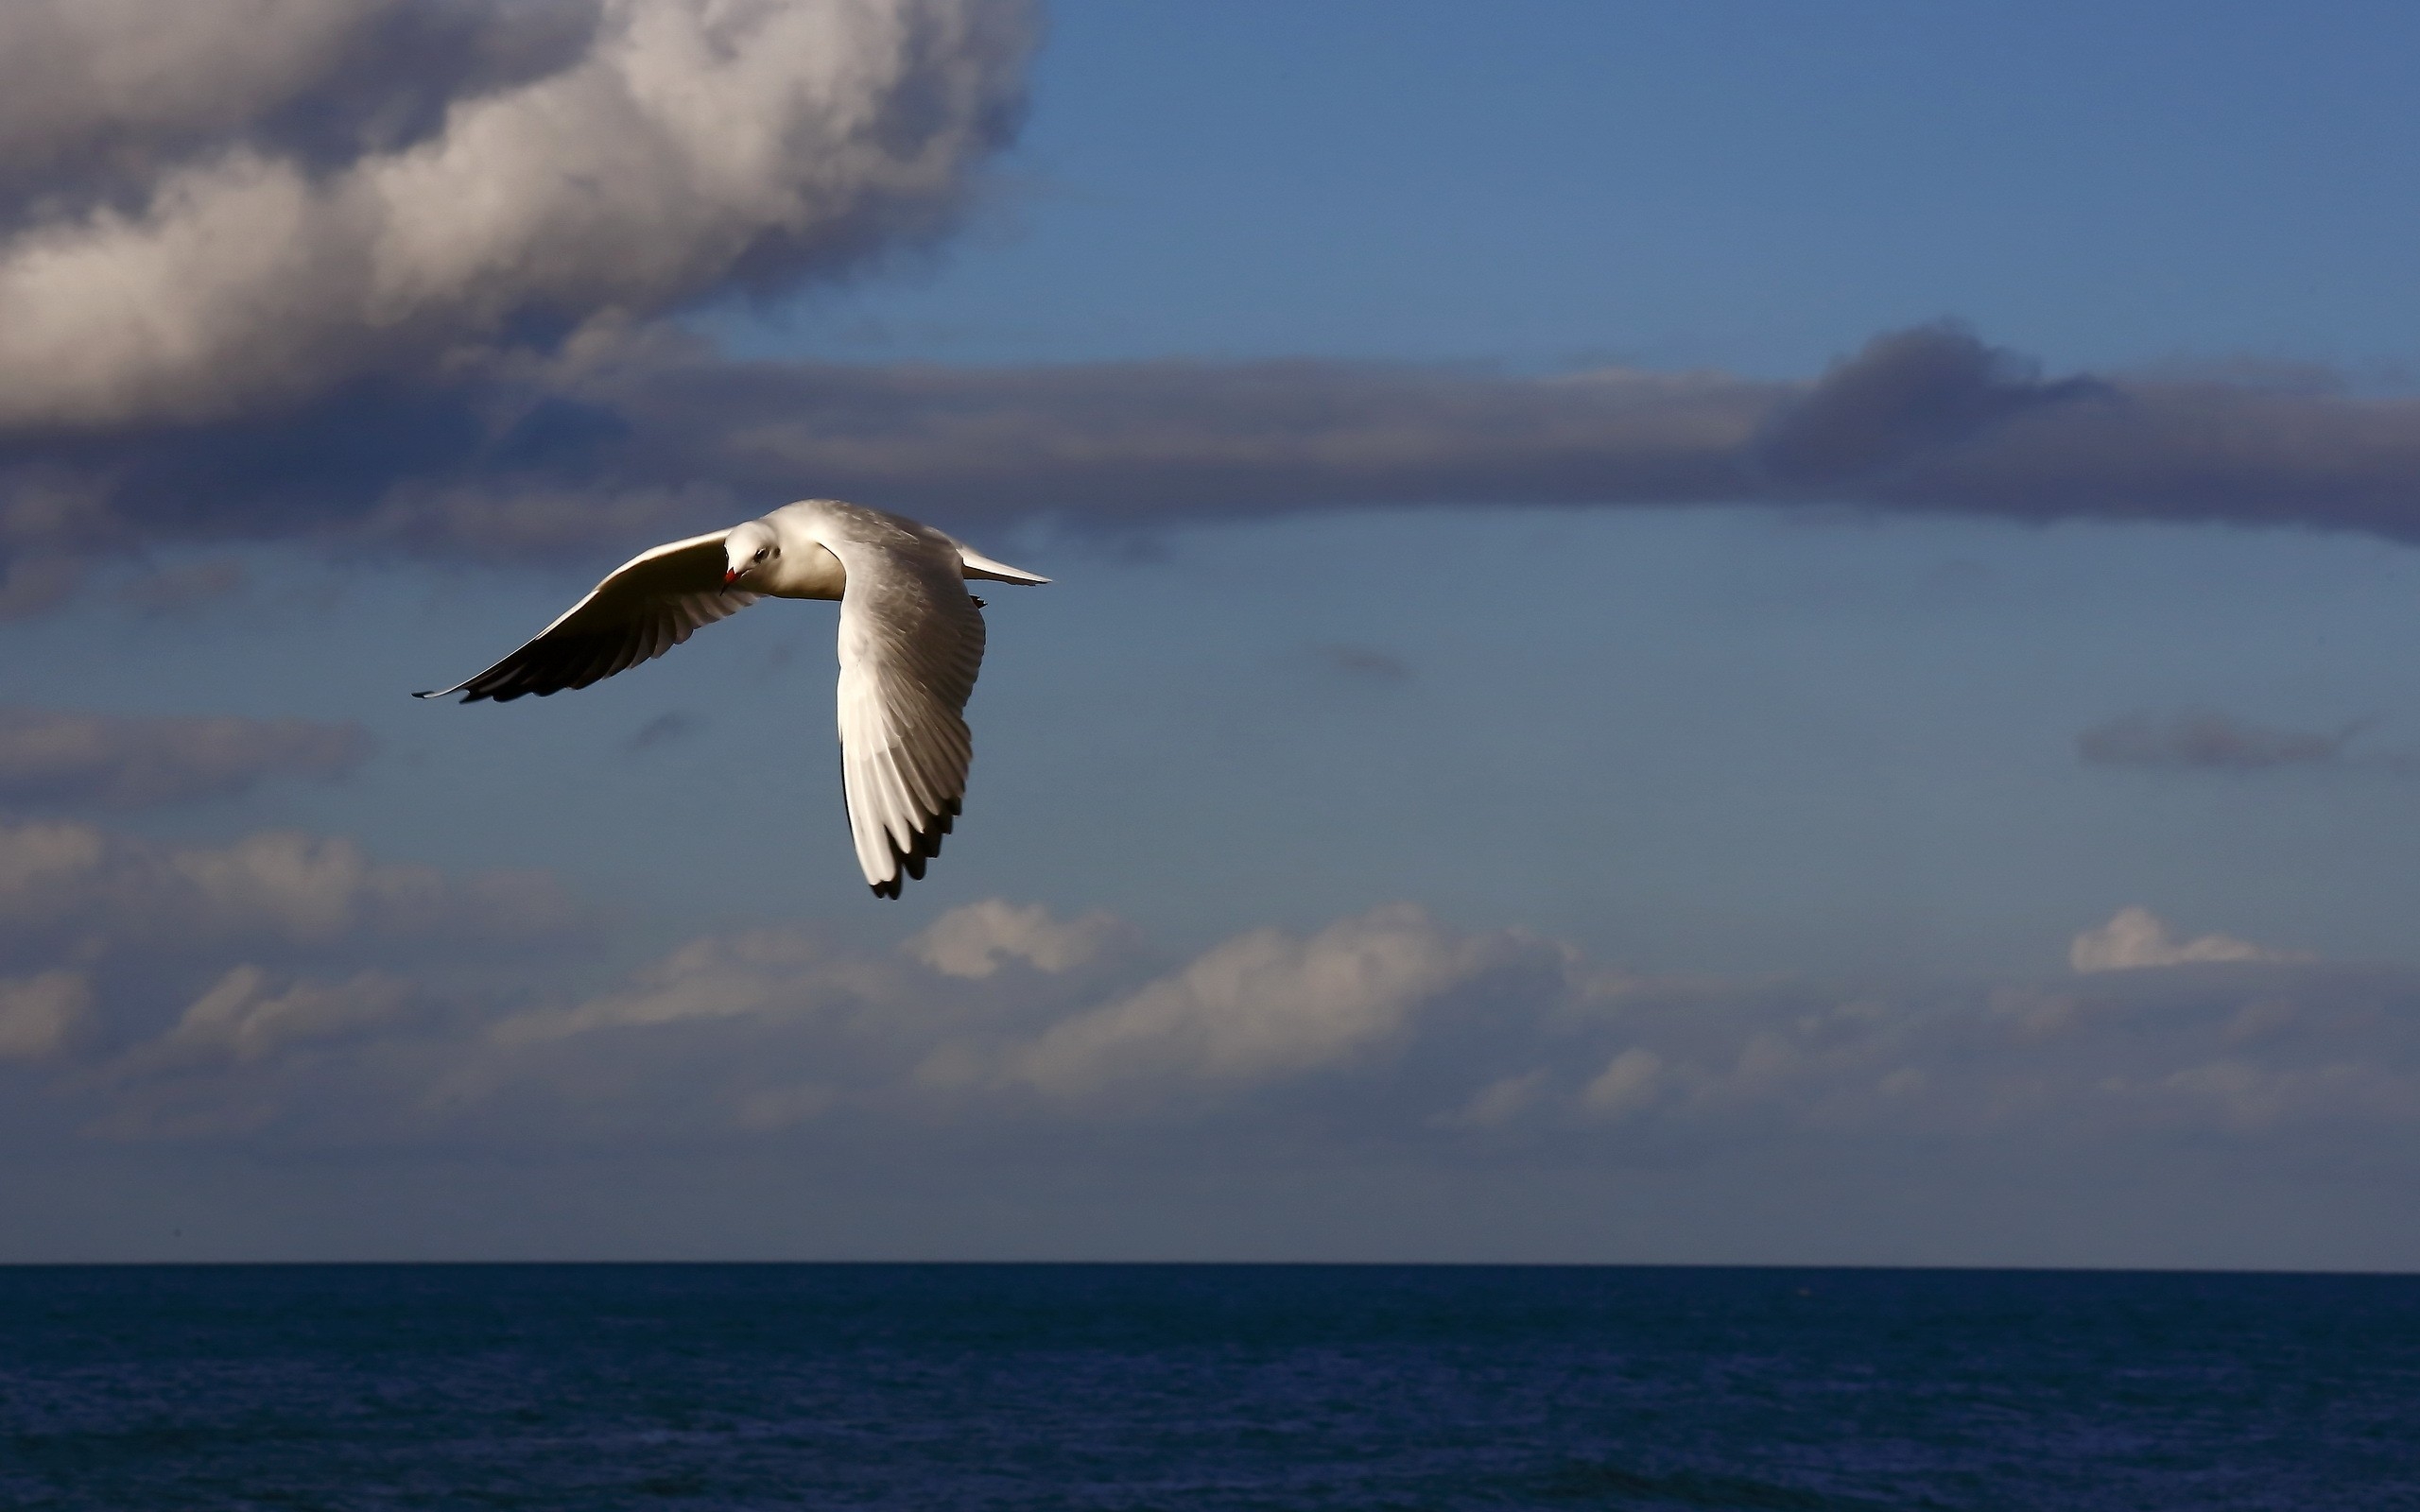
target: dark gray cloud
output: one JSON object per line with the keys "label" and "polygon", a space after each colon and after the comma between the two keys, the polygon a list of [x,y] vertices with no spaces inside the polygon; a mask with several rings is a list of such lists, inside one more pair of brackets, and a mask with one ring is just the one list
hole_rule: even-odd
{"label": "dark gray cloud", "polygon": [[314,452],[282,430],[225,445],[222,430],[157,438],[121,469],[184,479],[175,506],[118,508],[128,533],[290,533],[491,557],[586,546],[600,555],[812,493],[860,498],[972,526],[1041,517],[1111,533],[1296,511],[1397,506],[1656,507],[1727,504],[1979,514],[2021,520],[2130,519],[2363,530],[2404,540],[2420,534],[2420,402],[2171,377],[2044,381],[1962,331],[1933,326],[1889,336],[1812,385],[1619,370],[1532,379],[1463,369],[1353,363],[1139,363],[971,370],[728,361],[701,343],[648,328],[596,333],[555,358],[500,361],[455,389],[335,399],[303,436],[346,435],[346,448]]}
{"label": "dark gray cloud", "polygon": [[1955,325],[1933,325],[1879,335],[1853,358],[1836,365],[1819,383],[1778,405],[1755,442],[1754,455],[1768,472],[1785,484],[1822,488],[1851,484],[1874,488],[1906,465],[2022,416],[2079,401],[2115,397],[2110,386],[2085,377],[2046,383],[2034,364],[2006,351],[1987,347]]}
{"label": "dark gray cloud", "polygon": [[2035,380],[2020,362],[1949,326],[1888,335],[1812,385],[1624,371],[1519,379],[1463,369],[1353,364],[1113,365],[1028,370],[851,369],[727,364],[670,346],[562,377],[563,387],[627,429],[597,445],[659,489],[712,478],[748,498],[825,490],[967,514],[1053,514],[1097,527],[1372,505],[1661,506],[1732,503],[1975,513],[2042,522],[2086,517],[2308,525],[2420,536],[2420,402],[2169,379]]}
{"label": "dark gray cloud", "polygon": [[[1148,363],[964,370],[729,361],[700,341],[643,325],[592,330],[562,352],[466,358],[451,383],[392,377],[343,387],[297,412],[84,438],[49,433],[0,448],[1,540],[17,548],[12,591],[28,610],[54,602],[72,586],[75,553],[160,542],[294,538],[332,546],[501,557],[581,551],[599,557],[812,493],[863,498],[973,527],[1038,517],[1113,533],[1282,512],[1405,505],[1637,507],[1731,503],[1971,513],[2041,522],[2099,518],[2353,529],[2410,540],[2420,527],[2420,401],[2353,398],[2309,387],[2166,378],[2043,382],[1966,335],[1940,326],[1892,336],[1812,386],[1622,371],[1523,379],[1461,369],[1341,363]],[[1908,399],[1928,382],[1954,390],[1935,404]]]}
{"label": "dark gray cloud", "polygon": [[83,713],[0,707],[0,804],[130,809],[242,794],[270,777],[341,778],[356,770],[374,749],[369,731],[354,723],[328,724],[294,718],[264,720],[238,717],[115,716]]}
{"label": "dark gray cloud", "polygon": [[2244,772],[2339,765],[2347,761],[2347,747],[2363,727],[2359,721],[2331,731],[2300,731],[2260,725],[2215,710],[2196,709],[2167,713],[2133,713],[2087,730],[2077,738],[2078,755],[2087,765],[2176,771],[2205,770]]}
{"label": "dark gray cloud", "polygon": [[1411,664],[1398,654],[1380,647],[1352,643],[1326,643],[1308,647],[1308,658],[1313,664],[1324,670],[1361,679],[1377,682],[1401,682],[1412,677]]}
{"label": "dark gray cloud", "polygon": [[635,753],[684,739],[702,729],[705,722],[700,716],[683,711],[670,711],[646,721],[625,741],[625,749]]}

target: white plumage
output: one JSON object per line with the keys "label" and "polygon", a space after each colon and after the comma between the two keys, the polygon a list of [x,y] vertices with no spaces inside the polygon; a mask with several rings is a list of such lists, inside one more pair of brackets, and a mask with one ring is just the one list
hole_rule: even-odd
{"label": "white plumage", "polygon": [[513,654],[456,686],[416,695],[505,701],[587,685],[662,654],[695,632],[767,596],[839,599],[838,707],[847,811],[862,871],[876,896],[898,898],[905,878],[919,878],[960,811],[973,748],[962,713],[977,679],[986,641],[980,603],[962,585],[970,578],[1039,585],[1049,579],[993,561],[938,530],[896,515],[832,500],[806,500],[730,529],[661,545],[632,558]]}

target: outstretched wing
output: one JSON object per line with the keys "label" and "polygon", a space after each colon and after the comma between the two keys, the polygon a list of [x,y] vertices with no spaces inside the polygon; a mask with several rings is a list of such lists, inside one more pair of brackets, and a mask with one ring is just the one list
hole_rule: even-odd
{"label": "outstretched wing", "polygon": [[423,699],[464,693],[464,702],[491,699],[506,702],[526,695],[547,696],[567,688],[581,688],[663,654],[701,627],[723,619],[754,602],[760,595],[723,587],[725,530],[656,547],[627,562],[533,639],[500,662],[454,687],[416,694]]}
{"label": "outstretched wing", "polygon": [[985,622],[965,587],[959,558],[946,537],[867,509],[827,516],[817,535],[847,570],[838,629],[838,724],[848,816],[861,869],[876,896],[898,898],[905,877],[920,879],[959,811],[971,760],[971,736],[961,714],[977,677],[985,643]]}

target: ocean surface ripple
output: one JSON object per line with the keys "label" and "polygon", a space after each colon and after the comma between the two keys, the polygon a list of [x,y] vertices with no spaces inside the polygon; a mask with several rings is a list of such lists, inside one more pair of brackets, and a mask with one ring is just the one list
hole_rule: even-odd
{"label": "ocean surface ripple", "polygon": [[763,1265],[30,1267],[0,1269],[0,1505],[14,1509],[795,1508],[1108,1509],[2040,1509],[2044,1511],[2420,1508],[2420,1278],[2053,1272],[1366,1266]]}

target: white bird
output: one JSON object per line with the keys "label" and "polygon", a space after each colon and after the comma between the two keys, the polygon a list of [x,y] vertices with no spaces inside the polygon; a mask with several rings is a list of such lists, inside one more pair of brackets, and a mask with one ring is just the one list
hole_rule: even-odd
{"label": "white bird", "polygon": [[505,700],[584,687],[654,657],[765,596],[839,600],[838,706],[847,812],[861,868],[875,896],[897,899],[906,876],[921,880],[961,808],[972,742],[962,713],[977,679],[986,640],[981,601],[964,590],[965,578],[1038,585],[1050,579],[987,558],[940,530],[902,517],[832,499],[799,501],[731,528],[658,546],[630,560],[517,651],[461,683],[415,696]]}

